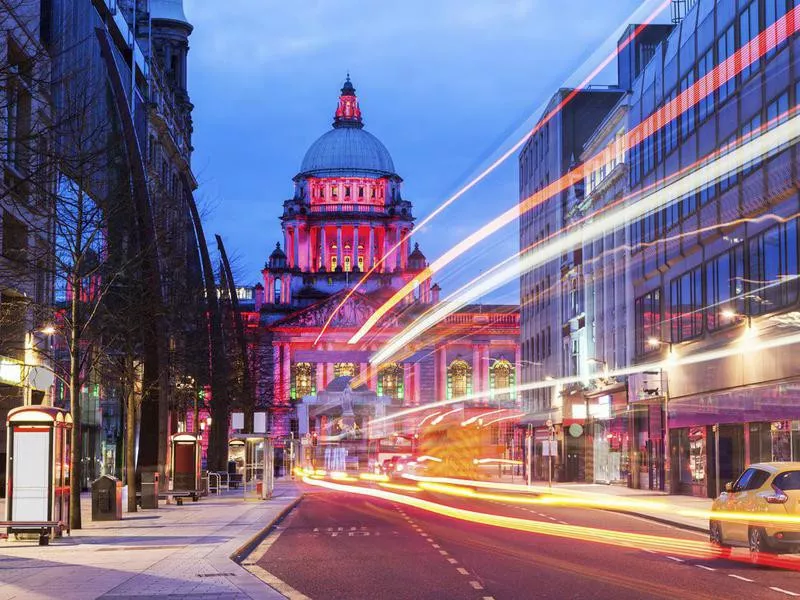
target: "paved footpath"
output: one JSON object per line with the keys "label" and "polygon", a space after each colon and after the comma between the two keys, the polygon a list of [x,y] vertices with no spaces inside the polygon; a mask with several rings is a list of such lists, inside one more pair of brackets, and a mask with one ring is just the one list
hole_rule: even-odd
{"label": "paved footpath", "polygon": [[35,542],[0,541],[0,600],[18,599],[33,600],[55,598],[62,600],[85,600],[99,598],[112,600],[156,598],[187,599],[219,598],[227,600],[280,599],[284,597],[229,558],[268,526],[301,497],[300,487],[291,481],[277,481],[273,499],[262,502],[245,502],[241,492],[230,491],[220,496],[203,497],[198,503],[187,502],[182,506],[162,504],[159,509],[125,513],[122,521],[92,522],[90,514],[91,502],[86,494],[82,500],[84,528],[71,536],[52,541],[50,546],[40,546]]}

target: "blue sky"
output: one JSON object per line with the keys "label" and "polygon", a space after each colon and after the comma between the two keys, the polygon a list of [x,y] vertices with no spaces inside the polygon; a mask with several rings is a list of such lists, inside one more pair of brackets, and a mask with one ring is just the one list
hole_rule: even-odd
{"label": "blue sky", "polygon": [[[451,194],[539,108],[561,84],[574,79],[576,70],[599,49],[610,50],[604,43],[628,18],[641,1],[551,0],[310,0],[295,2],[266,0],[184,0],[186,13],[195,28],[191,38],[189,89],[195,108],[194,167],[200,186],[198,196],[206,214],[206,235],[221,234],[234,261],[238,284],[259,282],[261,269],[276,241],[283,241],[278,220],[283,201],[292,195],[292,182],[307,148],[330,127],[339,89],[348,70],[356,87],[367,129],[385,143],[404,182],[404,197],[414,203],[416,217],[423,218]],[[430,260],[518,200],[517,163],[514,157],[414,237]],[[437,279],[449,291],[518,249],[516,225],[487,241]],[[497,292],[494,301],[516,301],[515,286]],[[596,83],[614,83],[615,76],[608,71]]]}

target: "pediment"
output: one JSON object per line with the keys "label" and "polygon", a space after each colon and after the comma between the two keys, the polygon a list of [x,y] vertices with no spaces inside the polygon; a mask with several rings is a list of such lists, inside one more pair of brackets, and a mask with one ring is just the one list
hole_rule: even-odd
{"label": "pediment", "polygon": [[379,306],[360,293],[355,293],[342,303],[347,293],[338,293],[316,304],[290,315],[276,323],[274,327],[297,327],[322,328],[327,323],[332,314],[334,316],[328,326],[330,328],[357,328],[362,326]]}

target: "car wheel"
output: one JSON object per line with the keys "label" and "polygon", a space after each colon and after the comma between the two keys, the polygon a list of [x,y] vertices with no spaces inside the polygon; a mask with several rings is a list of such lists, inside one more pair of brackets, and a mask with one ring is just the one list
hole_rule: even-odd
{"label": "car wheel", "polygon": [[712,546],[718,548],[722,556],[729,556],[731,551],[729,545],[725,543],[723,539],[721,523],[712,519],[709,523],[709,540]]}
{"label": "car wheel", "polygon": [[750,557],[750,561],[755,564],[759,564],[759,559],[762,555],[766,554],[769,550],[767,543],[766,536],[762,528],[756,527],[749,527],[748,542]]}

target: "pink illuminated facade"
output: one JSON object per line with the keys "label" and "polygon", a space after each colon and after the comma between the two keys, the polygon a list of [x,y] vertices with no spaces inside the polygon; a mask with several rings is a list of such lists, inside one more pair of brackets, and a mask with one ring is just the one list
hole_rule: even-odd
{"label": "pink illuminated facade", "polygon": [[[518,405],[518,394],[507,391],[515,385],[518,362],[519,313],[517,305],[485,305],[465,307],[409,347],[407,354],[392,364],[374,368],[368,358],[407,323],[439,300],[439,287],[426,280],[389,314],[363,342],[353,346],[347,341],[384,301],[428,266],[423,252],[409,240],[414,221],[411,203],[402,197],[402,178],[396,173],[390,153],[377,138],[365,130],[357,97],[349,76],[341,90],[332,128],[311,145],[295,178],[293,197],[283,203],[283,242],[276,244],[262,272],[263,281],[246,294],[242,305],[252,304],[247,320],[254,361],[257,402],[270,411],[270,429],[277,438],[290,433],[327,432],[335,421],[367,436],[370,419],[399,409],[472,393],[483,394],[474,403],[479,406],[502,405],[512,409]],[[375,270],[342,305],[347,293],[375,266]],[[340,307],[318,343],[316,338],[336,308]],[[343,404],[334,399],[345,393],[353,396]]]}

